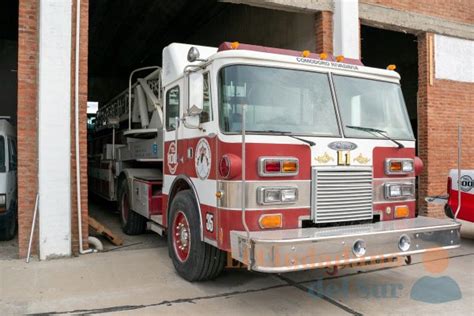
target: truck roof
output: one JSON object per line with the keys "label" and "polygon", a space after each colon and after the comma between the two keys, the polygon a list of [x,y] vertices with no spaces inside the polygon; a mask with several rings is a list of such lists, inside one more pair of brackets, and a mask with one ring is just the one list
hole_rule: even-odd
{"label": "truck roof", "polygon": [[323,55],[312,53],[308,51],[299,51],[252,45],[247,44],[223,42],[218,48],[214,47],[202,46],[178,43],[173,43],[164,48],[163,53],[163,71],[162,75],[163,85],[167,85],[183,76],[184,68],[189,65],[197,65],[202,62],[196,61],[190,64],[187,60],[187,55],[190,48],[195,46],[199,51],[201,59],[217,60],[224,58],[236,58],[266,62],[280,62],[302,66],[311,70],[328,71],[349,74],[356,76],[367,77],[374,77],[395,82],[399,82],[400,78],[399,74],[392,70],[369,67],[364,66],[359,60],[346,58],[338,62],[335,56],[328,54]]}

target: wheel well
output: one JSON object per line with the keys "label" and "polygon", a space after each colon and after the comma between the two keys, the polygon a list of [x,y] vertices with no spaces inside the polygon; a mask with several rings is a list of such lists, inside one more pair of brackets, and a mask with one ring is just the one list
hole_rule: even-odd
{"label": "wheel well", "polygon": [[185,178],[177,178],[172,185],[172,187],[169,193],[168,199],[168,203],[166,211],[167,218],[168,217],[170,209],[171,204],[174,198],[178,192],[185,190],[191,190],[195,198],[195,202],[196,202],[199,214],[199,218],[201,230],[201,240],[203,237],[203,229],[202,225],[201,209],[194,188],[190,182]]}
{"label": "wheel well", "polygon": [[184,179],[177,179],[173,185],[171,190],[169,194],[169,198],[168,201],[169,201],[168,206],[168,210],[169,212],[169,207],[176,194],[181,191],[186,190],[192,190],[192,189],[189,183]]}

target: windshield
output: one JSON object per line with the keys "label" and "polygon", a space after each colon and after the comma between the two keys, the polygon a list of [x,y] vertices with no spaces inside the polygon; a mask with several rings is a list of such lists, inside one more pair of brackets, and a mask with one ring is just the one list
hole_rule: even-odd
{"label": "windshield", "polygon": [[268,67],[240,65],[224,67],[219,74],[219,118],[221,130],[227,133],[240,133],[242,126],[242,105],[246,105],[246,132],[289,133],[299,135],[339,136],[339,132],[336,115],[331,93],[328,75],[320,73]]}
{"label": "windshield", "polygon": [[413,140],[414,138],[403,97],[399,84],[366,79],[336,75],[333,76],[334,80],[336,95],[343,125],[345,136],[363,138],[371,137],[376,138],[381,137],[364,131],[346,127],[348,126],[364,127],[382,130],[390,137],[398,139]]}
{"label": "windshield", "polygon": [[5,146],[4,137],[2,136],[0,136],[0,172],[5,172]]}

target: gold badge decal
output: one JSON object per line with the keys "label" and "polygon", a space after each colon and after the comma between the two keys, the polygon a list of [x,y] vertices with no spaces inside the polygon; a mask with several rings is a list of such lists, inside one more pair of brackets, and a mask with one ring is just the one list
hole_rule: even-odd
{"label": "gold badge decal", "polygon": [[313,158],[318,162],[321,163],[328,163],[330,161],[334,161],[334,158],[330,156],[326,151],[323,155]]}
{"label": "gold badge decal", "polygon": [[366,164],[371,160],[368,158],[363,156],[361,152],[357,157],[352,160],[355,161],[361,164]]}

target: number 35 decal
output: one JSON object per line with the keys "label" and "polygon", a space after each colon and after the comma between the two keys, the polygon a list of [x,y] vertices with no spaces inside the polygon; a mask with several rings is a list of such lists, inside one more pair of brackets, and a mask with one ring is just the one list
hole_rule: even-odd
{"label": "number 35 decal", "polygon": [[212,218],[215,216],[211,213],[206,213],[206,230],[210,232],[213,232],[214,230],[214,219]]}

